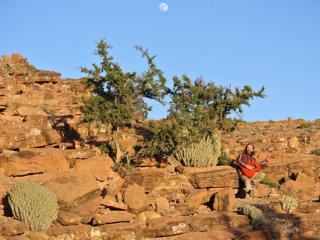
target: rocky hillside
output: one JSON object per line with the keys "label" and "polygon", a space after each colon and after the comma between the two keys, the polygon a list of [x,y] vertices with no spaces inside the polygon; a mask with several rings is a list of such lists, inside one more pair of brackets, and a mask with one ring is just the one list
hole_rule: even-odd
{"label": "rocky hillside", "polygon": [[302,119],[298,119],[294,120],[289,117],[287,120],[281,121],[256,122],[244,123],[240,123],[235,131],[224,137],[225,145],[226,150],[233,156],[237,154],[246,143],[254,143],[255,147],[258,152],[286,152],[293,153],[297,152],[302,153],[310,153],[320,147],[320,118],[314,121],[309,122]]}
{"label": "rocky hillside", "polygon": [[[52,240],[91,239],[125,239],[129,240],[140,239],[158,240],[175,239],[185,240],[192,239],[216,240],[236,239],[320,239],[320,156],[311,153],[320,147],[320,121],[293,120],[245,123],[241,123],[236,131],[223,137],[225,151],[233,158],[250,142],[255,144],[258,158],[262,160],[267,155],[271,155],[270,165],[264,170],[270,182],[255,184],[252,196],[244,198],[235,169],[229,166],[220,166],[204,168],[193,168],[183,167],[172,158],[159,164],[153,159],[143,159],[141,166],[120,175],[111,169],[114,165],[113,160],[92,143],[92,139],[99,141],[106,139],[106,129],[100,129],[80,123],[82,101],[91,95],[81,79],[62,79],[58,73],[38,70],[28,63],[26,59],[14,53],[11,57],[3,56],[0,62],[0,193],[2,200],[0,204],[0,239],[48,239]],[[56,194],[59,206],[58,218],[47,231],[32,232],[27,224],[13,218],[8,201],[8,192],[15,184],[29,180],[44,186]],[[143,140],[139,129],[120,132],[122,149],[133,152],[135,142]],[[244,215],[238,208],[245,204],[261,209],[263,223],[259,228],[253,227],[255,218]],[[298,206],[289,213],[284,211],[283,196],[290,196],[297,200]]]}

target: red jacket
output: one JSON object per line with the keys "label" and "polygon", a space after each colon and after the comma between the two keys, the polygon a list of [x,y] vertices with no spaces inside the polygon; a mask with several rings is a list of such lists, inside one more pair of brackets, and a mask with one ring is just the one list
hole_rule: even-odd
{"label": "red jacket", "polygon": [[236,164],[240,169],[244,167],[248,168],[250,167],[249,165],[251,162],[256,160],[254,156],[251,156],[249,155],[245,152],[244,152],[240,154],[239,155],[236,160]]}

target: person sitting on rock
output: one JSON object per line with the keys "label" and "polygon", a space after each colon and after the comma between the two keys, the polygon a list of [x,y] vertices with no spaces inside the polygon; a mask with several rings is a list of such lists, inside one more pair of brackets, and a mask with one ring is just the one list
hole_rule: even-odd
{"label": "person sitting on rock", "polygon": [[[261,166],[266,163],[262,163],[258,164],[256,161],[256,159],[254,156],[254,145],[252,144],[247,144],[245,148],[242,153],[240,153],[236,160],[235,164],[236,164],[237,168],[236,168],[240,179],[244,182],[245,186],[245,189],[246,193],[251,194],[252,192],[252,184],[254,184],[258,183],[264,179],[265,178],[265,174],[259,171],[261,171]],[[269,157],[264,161],[268,163]]]}

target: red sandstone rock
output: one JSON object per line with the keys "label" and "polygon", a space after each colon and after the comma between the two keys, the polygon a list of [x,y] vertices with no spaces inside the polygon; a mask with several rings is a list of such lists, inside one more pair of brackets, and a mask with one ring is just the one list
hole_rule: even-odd
{"label": "red sandstone rock", "polygon": [[185,200],[186,204],[195,208],[197,208],[202,204],[209,202],[215,193],[216,193],[222,190],[218,188],[219,189],[213,189],[209,190],[203,189],[196,190],[192,192],[187,196]]}
{"label": "red sandstone rock", "polygon": [[134,171],[127,174],[124,178],[126,185],[133,184],[135,183],[145,188],[146,192],[151,192],[154,188],[158,186],[161,181],[163,180],[165,175],[166,175],[166,171],[162,169],[152,168],[145,168],[141,169],[138,169]]}
{"label": "red sandstone rock", "polygon": [[117,176],[113,178],[108,182],[108,186],[106,188],[107,194],[111,196],[115,196],[117,195],[124,184],[125,181],[119,176]]}
{"label": "red sandstone rock", "polygon": [[177,236],[176,240],[193,240],[197,239],[206,240],[231,240],[236,239],[236,235],[235,234],[230,232],[231,231],[216,230],[215,231],[203,232],[193,232],[180,235],[182,236]]}
{"label": "red sandstone rock", "polygon": [[231,188],[226,188],[221,191],[220,191],[216,194],[215,195],[214,201],[213,208],[219,211],[233,211],[237,209],[238,205],[238,203],[235,197],[235,191]]}
{"label": "red sandstone rock", "polygon": [[47,179],[43,179],[43,185],[54,191],[58,199],[60,206],[77,206],[79,202],[84,201],[92,196],[95,196],[96,192],[99,192],[99,187],[96,182],[93,176],[89,175],[81,174],[71,171],[65,172],[60,172],[53,175],[46,176]]}
{"label": "red sandstone rock", "polygon": [[292,196],[297,198],[301,200],[318,200],[319,197],[317,192],[315,188],[316,185],[315,180],[306,175],[302,173],[299,173],[295,181],[290,179],[280,186],[280,190],[283,194]]}
{"label": "red sandstone rock", "polygon": [[128,208],[127,204],[125,204],[121,202],[117,202],[115,198],[116,197],[108,196],[109,195],[105,196],[102,200],[100,204],[111,209],[125,210],[129,209]]}
{"label": "red sandstone rock", "polygon": [[142,187],[136,184],[132,184],[134,185],[130,185],[125,189],[124,196],[124,201],[128,206],[131,211],[136,212],[140,212],[144,210],[146,206],[146,200],[145,189]]}
{"label": "red sandstone rock", "polygon": [[159,213],[163,213],[169,210],[169,202],[167,198],[163,197],[158,197],[157,199],[156,197],[155,203],[156,207],[156,211]]}
{"label": "red sandstone rock", "polygon": [[213,166],[215,167],[197,168],[186,168],[184,169],[184,173],[188,178],[191,183],[194,187],[195,188],[205,188],[212,187],[216,188],[231,187],[238,187],[238,177],[235,169],[228,166]]}
{"label": "red sandstone rock", "polygon": [[14,219],[8,218],[2,218],[0,221],[1,225],[0,226],[0,231],[1,235],[6,236],[11,236],[20,235],[24,233],[29,231],[29,229],[28,225],[20,221]]}
{"label": "red sandstone rock", "polygon": [[128,222],[130,222],[134,220],[136,216],[135,215],[125,211],[101,211],[100,209],[99,213],[94,216],[93,221],[93,225],[101,225],[113,223]]}
{"label": "red sandstone rock", "polygon": [[108,156],[103,154],[104,155],[97,155],[87,159],[83,160],[81,160],[79,159],[75,161],[74,170],[77,171],[82,172],[86,172],[92,174],[93,174],[96,172],[100,172],[100,171],[104,172],[110,170],[111,168],[114,164],[113,160]]}
{"label": "red sandstone rock", "polygon": [[83,223],[89,223],[95,215],[97,212],[100,206],[101,200],[100,194],[99,192],[95,192],[95,193],[78,202],[77,205],[73,206],[64,206],[60,207],[59,212],[58,221],[63,225],[73,225]]}
{"label": "red sandstone rock", "polygon": [[190,232],[189,221],[190,220],[186,217],[174,217],[176,218],[168,217],[162,217],[158,219],[152,219],[148,220],[147,224],[147,228],[145,230],[144,235],[148,237],[161,237],[168,236],[177,235]]}
{"label": "red sandstone rock", "polygon": [[52,148],[47,148],[37,149],[26,149],[22,151],[9,154],[0,154],[0,167],[4,169],[7,176],[21,176],[30,174],[41,173],[46,173],[64,171],[69,169],[69,166],[61,150]]}
{"label": "red sandstone rock", "polygon": [[36,107],[25,106],[22,106],[18,107],[16,111],[18,115],[23,116],[47,116],[47,114],[42,110]]}
{"label": "red sandstone rock", "polygon": [[252,193],[253,197],[260,198],[265,198],[269,196],[271,192],[271,188],[267,185],[258,183],[259,184],[255,184],[252,191],[253,191]]}

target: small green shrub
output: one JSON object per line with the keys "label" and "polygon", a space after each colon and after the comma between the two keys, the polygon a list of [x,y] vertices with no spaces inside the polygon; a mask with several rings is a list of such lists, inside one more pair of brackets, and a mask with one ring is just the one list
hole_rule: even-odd
{"label": "small green shrub", "polygon": [[291,213],[297,208],[298,204],[297,200],[293,197],[289,196],[284,196],[282,199],[281,203],[282,207],[283,210],[289,213]]}
{"label": "small green shrub", "polygon": [[298,151],[296,150],[291,148],[287,148],[286,151],[286,153],[295,153]]}
{"label": "small green shrub", "polygon": [[55,114],[56,110],[52,108],[45,106],[43,108],[42,106],[42,111],[43,111],[47,114],[51,116]]}
{"label": "small green shrub", "polygon": [[250,217],[252,221],[251,222],[253,229],[257,229],[261,227],[265,221],[264,218],[263,214],[261,210],[255,207],[248,204],[246,204],[241,206],[240,207],[240,211],[247,216],[249,216]]}
{"label": "small green shrub", "polygon": [[271,180],[265,177],[260,183],[263,184],[270,186],[272,188],[279,188],[280,184],[276,182],[274,182]]}
{"label": "small green shrub", "polygon": [[314,149],[311,153],[316,155],[319,156],[320,156],[320,148],[316,148],[318,149]]}
{"label": "small green shrub", "polygon": [[114,164],[114,166],[112,166],[112,170],[117,173],[122,177],[131,172],[135,169],[135,168],[136,167],[131,164],[127,162],[122,159],[121,161]]}
{"label": "small green shrub", "polygon": [[216,136],[210,138],[202,138],[199,142],[188,145],[182,147],[178,147],[174,155],[178,161],[182,162],[185,166],[192,167],[199,167],[216,166],[221,153],[221,143],[220,139]]}
{"label": "small green shrub", "polygon": [[228,166],[232,165],[233,161],[233,160],[229,155],[227,152],[223,151],[222,151],[220,156],[218,160],[218,165],[224,166]]}
{"label": "small green shrub", "polygon": [[303,129],[312,127],[312,123],[308,122],[304,122],[300,124],[296,127],[299,129]]}
{"label": "small green shrub", "polygon": [[149,142],[148,140],[144,149],[142,149],[142,155],[147,156],[168,156],[172,154],[175,148],[178,143],[177,142],[180,138],[180,133],[179,129],[177,129],[175,125],[172,124],[168,121],[162,120],[157,122],[155,121],[150,121],[145,124],[145,128],[149,131],[151,136]]}
{"label": "small green shrub", "polygon": [[51,225],[53,221],[57,219],[58,215],[58,204],[57,199],[54,193],[45,187],[35,183],[31,182],[22,182],[13,186],[10,190],[8,194],[8,200],[14,217],[17,219],[22,221],[30,226],[31,231],[38,231],[47,230]]}

